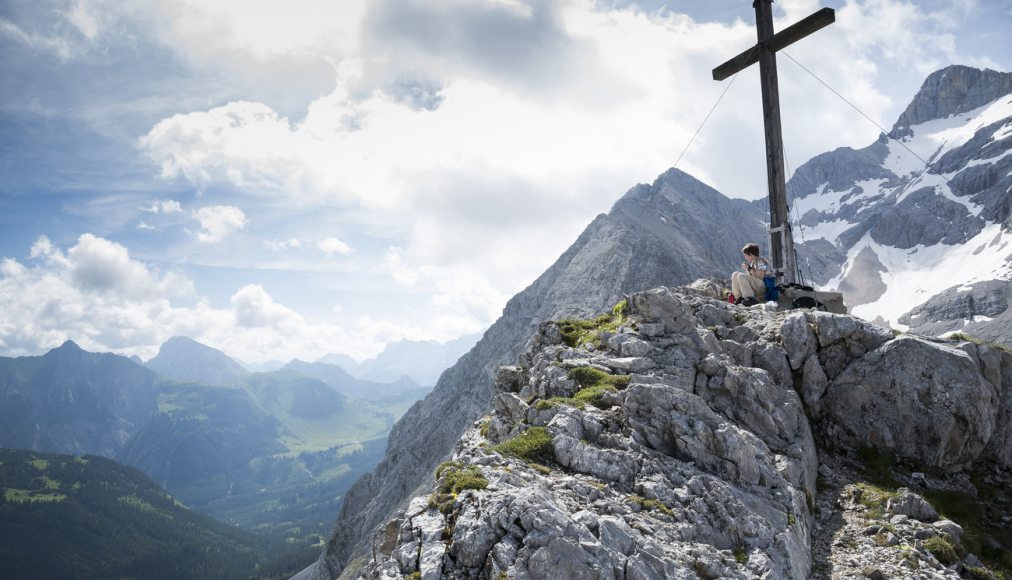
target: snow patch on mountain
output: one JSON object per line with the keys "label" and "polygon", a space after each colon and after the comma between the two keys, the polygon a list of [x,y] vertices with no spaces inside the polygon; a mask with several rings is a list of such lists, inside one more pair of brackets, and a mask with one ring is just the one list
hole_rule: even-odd
{"label": "snow patch on mountain", "polygon": [[[809,262],[819,267],[803,274],[821,288],[840,290],[854,315],[889,323],[895,328],[925,328],[922,318],[908,325],[900,322],[904,315],[954,287],[970,288],[985,281],[1012,281],[1012,232],[1012,212],[1008,204],[1012,181],[1012,74],[955,66],[931,75],[892,131],[864,149],[841,148],[814,158],[800,167],[788,187],[793,193],[797,223],[795,231],[803,270]],[[973,313],[972,304],[963,317],[952,308],[944,309],[951,324],[964,317],[968,324],[989,322]]]}
{"label": "snow patch on mountain", "polygon": [[878,273],[887,290],[876,301],[851,307],[852,314],[868,320],[884,320],[896,329],[907,330],[910,326],[898,322],[901,316],[945,289],[957,285],[967,286],[980,281],[997,279],[1012,280],[1012,267],[1005,260],[1012,251],[1012,233],[1003,230],[1000,224],[991,224],[966,244],[956,245],[937,244],[932,246],[919,245],[910,249],[901,249],[876,243],[867,233],[849,250],[844,272],[828,282],[827,286],[836,288],[841,286],[858,255],[867,249],[873,252],[886,271]]}
{"label": "snow patch on mountain", "polygon": [[[992,124],[1012,117],[1012,96],[1006,96],[968,112],[926,122],[909,128],[907,135],[889,143],[889,153],[884,166],[900,178],[923,170],[925,166],[921,159],[928,161],[941,158],[945,154],[958,148],[973,139],[978,131]],[[1001,139],[1010,135],[1010,120],[992,135],[992,139]]]}

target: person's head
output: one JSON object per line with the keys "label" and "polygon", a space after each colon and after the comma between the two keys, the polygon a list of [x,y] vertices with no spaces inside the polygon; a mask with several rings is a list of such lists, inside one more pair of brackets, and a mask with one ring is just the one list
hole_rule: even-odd
{"label": "person's head", "polygon": [[742,254],[747,257],[754,258],[759,258],[759,248],[757,244],[753,243],[750,243],[745,245],[742,249]]}

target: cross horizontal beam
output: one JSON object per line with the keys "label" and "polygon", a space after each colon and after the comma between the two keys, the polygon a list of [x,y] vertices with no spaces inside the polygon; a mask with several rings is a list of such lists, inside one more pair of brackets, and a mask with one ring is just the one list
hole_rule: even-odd
{"label": "cross horizontal beam", "polygon": [[[835,22],[835,11],[831,8],[822,8],[813,14],[775,34],[766,45],[770,51],[778,51],[834,22]],[[721,81],[758,62],[760,50],[757,44],[748,49],[712,70],[713,80]]]}

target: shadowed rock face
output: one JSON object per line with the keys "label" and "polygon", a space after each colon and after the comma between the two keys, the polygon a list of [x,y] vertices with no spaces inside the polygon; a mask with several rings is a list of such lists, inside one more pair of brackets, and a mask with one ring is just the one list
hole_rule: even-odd
{"label": "shadowed rock face", "polygon": [[403,506],[419,485],[429,485],[434,466],[449,453],[462,432],[488,408],[492,397],[495,368],[515,359],[532,333],[543,320],[573,317],[590,317],[611,308],[624,294],[664,284],[686,283],[702,276],[724,275],[738,268],[740,248],[747,242],[764,239],[764,211],[745,201],[730,199],[681,171],[671,170],[660,176],[653,185],[637,185],[616,203],[609,214],[597,216],[571,247],[539,279],[508,302],[500,319],[490,327],[478,344],[442,375],[430,396],[415,405],[392,429],[385,458],[374,472],[360,480],[346,496],[342,512],[315,572],[317,578],[335,578],[354,555],[364,553],[367,535],[399,506]]}
{"label": "shadowed rock face", "polygon": [[[696,283],[691,287],[659,288],[629,296],[630,315],[616,330],[602,331],[575,348],[566,344],[556,323],[542,323],[514,365],[499,370],[492,415],[473,424],[457,442],[452,465],[441,468],[435,489],[428,485],[372,539],[375,552],[366,565],[348,571],[347,577],[400,578],[417,572],[421,578],[672,578],[808,578],[820,565],[813,552],[815,475],[833,471],[820,468],[813,431],[827,444],[820,451],[833,465],[863,446],[893,454],[915,470],[956,471],[985,465],[1009,474],[1010,429],[1004,428],[1012,386],[1012,356],[982,345],[901,336],[851,316],[814,312],[782,312],[772,304],[749,308],[724,303]],[[898,535],[930,534],[938,515],[922,497],[902,488],[884,509],[918,523],[894,520]],[[517,456],[501,445],[522,441],[541,441],[537,455]],[[612,385],[591,397],[586,389],[591,368]],[[865,556],[855,546],[836,548],[832,558],[854,561]],[[462,472],[482,480],[443,496]],[[933,527],[958,540],[959,525],[940,521]],[[943,578],[959,576],[939,566]]]}

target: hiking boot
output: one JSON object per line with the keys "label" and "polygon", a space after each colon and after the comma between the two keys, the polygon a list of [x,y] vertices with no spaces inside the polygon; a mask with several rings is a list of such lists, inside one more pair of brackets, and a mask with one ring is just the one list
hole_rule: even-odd
{"label": "hiking boot", "polygon": [[740,305],[748,307],[753,306],[759,303],[754,297],[747,297],[742,299],[739,303]]}

